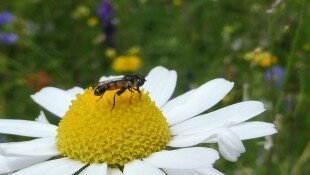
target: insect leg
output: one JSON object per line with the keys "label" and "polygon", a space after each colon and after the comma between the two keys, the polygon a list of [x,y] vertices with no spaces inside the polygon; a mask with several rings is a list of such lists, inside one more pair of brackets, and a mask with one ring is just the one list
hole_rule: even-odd
{"label": "insect leg", "polygon": [[96,101],[99,101],[103,96],[102,94],[99,99]]}
{"label": "insect leg", "polygon": [[140,101],[141,100],[141,96],[142,96],[141,92],[138,86],[135,86],[137,87],[133,89],[135,90],[139,93],[140,97]]}
{"label": "insect leg", "polygon": [[133,92],[132,88],[128,88],[129,91],[131,92],[130,103],[131,104],[132,97],[134,96],[134,90]]}
{"label": "insect leg", "polygon": [[111,109],[112,111],[115,105],[115,99],[116,95],[120,96],[122,94],[126,91],[126,88],[121,88],[121,89],[117,91],[114,95],[113,100],[113,105]]}

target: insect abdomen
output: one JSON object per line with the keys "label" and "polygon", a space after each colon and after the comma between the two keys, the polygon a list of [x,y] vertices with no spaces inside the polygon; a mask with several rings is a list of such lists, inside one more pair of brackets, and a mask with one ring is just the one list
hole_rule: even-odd
{"label": "insect abdomen", "polygon": [[109,90],[116,90],[124,87],[124,84],[122,83],[115,82],[111,82],[110,84],[109,82],[108,89]]}

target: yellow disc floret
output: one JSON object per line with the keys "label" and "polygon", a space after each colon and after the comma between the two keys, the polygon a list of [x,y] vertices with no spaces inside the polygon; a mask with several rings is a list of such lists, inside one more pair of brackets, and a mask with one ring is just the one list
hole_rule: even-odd
{"label": "yellow disc floret", "polygon": [[72,104],[59,124],[57,139],[57,146],[62,155],[88,163],[101,163],[105,162],[111,166],[119,165],[122,166],[131,160],[144,158],[151,154],[164,148],[170,139],[170,131],[166,120],[162,113],[151,100],[147,93],[142,92],[141,96],[136,92],[130,101],[131,93],[127,92],[119,96],[116,96],[116,102],[115,107],[111,110],[113,103],[113,96],[116,91],[109,91],[105,93],[102,99],[98,100],[99,96],[95,96],[92,88],[87,88],[83,94],[78,94],[76,100],[72,101]]}

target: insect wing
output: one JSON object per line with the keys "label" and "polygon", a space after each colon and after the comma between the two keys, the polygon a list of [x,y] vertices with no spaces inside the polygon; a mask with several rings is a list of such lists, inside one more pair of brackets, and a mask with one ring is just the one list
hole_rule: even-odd
{"label": "insect wing", "polygon": [[113,75],[115,76],[111,76],[105,77],[106,76],[101,77],[99,81],[97,82],[100,82],[110,80],[121,78],[125,77],[123,76],[125,75]]}
{"label": "insect wing", "polygon": [[116,82],[121,81],[123,77],[118,77],[120,78],[115,78],[111,79],[98,82],[96,86],[100,86],[106,84],[108,84],[112,82]]}

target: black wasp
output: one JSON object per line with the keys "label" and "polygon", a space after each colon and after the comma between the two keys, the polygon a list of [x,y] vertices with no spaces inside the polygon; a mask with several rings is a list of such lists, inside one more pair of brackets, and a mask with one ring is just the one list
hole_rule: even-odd
{"label": "black wasp", "polygon": [[140,99],[141,97],[141,92],[139,88],[140,87],[146,82],[145,77],[141,74],[133,74],[129,75],[124,75],[123,77],[99,82],[96,87],[94,91],[94,95],[99,96],[101,97],[97,100],[100,100],[106,91],[119,90],[114,94],[113,101],[113,105],[111,110],[114,108],[115,104],[115,97],[116,95],[120,96],[122,94],[127,90],[129,90],[132,94],[130,100],[131,103],[131,98],[133,97],[134,93],[134,91],[137,91],[140,95]]}

